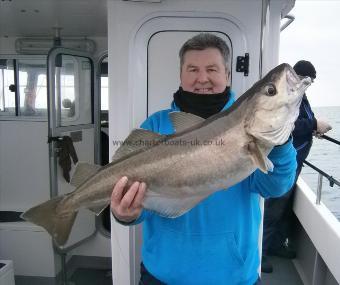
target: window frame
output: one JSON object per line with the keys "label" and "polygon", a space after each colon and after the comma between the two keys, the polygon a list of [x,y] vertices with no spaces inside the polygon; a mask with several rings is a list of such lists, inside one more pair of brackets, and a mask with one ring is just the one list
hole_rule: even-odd
{"label": "window frame", "polygon": [[[42,59],[46,64],[46,68],[45,75],[47,79],[47,55],[28,55],[10,54],[8,55],[1,55],[0,58],[6,60],[13,60],[14,72],[14,80],[13,80],[15,87],[15,112],[10,113],[1,111],[0,114],[0,121],[48,121],[47,108],[46,110],[46,114],[42,115],[31,116],[27,115],[21,114],[20,109],[20,102],[19,69],[19,61],[22,60],[33,60],[31,61],[37,60],[41,61]],[[47,87],[46,90],[47,93]]]}

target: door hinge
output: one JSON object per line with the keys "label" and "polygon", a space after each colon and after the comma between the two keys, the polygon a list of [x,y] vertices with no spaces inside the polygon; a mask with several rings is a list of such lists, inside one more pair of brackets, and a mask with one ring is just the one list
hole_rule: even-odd
{"label": "door hinge", "polygon": [[245,55],[243,56],[237,56],[236,71],[239,72],[243,72],[244,74],[244,76],[248,76],[249,72],[249,53],[245,53]]}

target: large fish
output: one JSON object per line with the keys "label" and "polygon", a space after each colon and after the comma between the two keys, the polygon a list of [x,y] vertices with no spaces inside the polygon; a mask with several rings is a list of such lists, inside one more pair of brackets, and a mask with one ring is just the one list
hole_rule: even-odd
{"label": "large fish", "polygon": [[312,82],[308,77],[300,79],[288,64],[281,64],[272,70],[262,79],[256,83],[234,103],[232,107],[205,120],[191,114],[176,112],[169,114],[177,133],[166,136],[139,129],[132,131],[124,143],[117,151],[111,163],[101,168],[79,165],[71,182],[78,187],[73,192],[52,199],[30,209],[23,214],[23,218],[45,228],[59,245],[63,245],[67,240],[78,210],[83,207],[89,208],[98,214],[109,204],[113,185],[123,176],[127,176],[131,182],[138,181],[147,183],[147,189],[143,207],[166,217],[179,217],[211,194],[221,189],[225,189],[244,179],[258,168],[265,173],[272,170],[273,165],[267,156],[274,146],[283,144],[287,141],[294,127],[294,122],[298,116],[300,103],[305,90]]}

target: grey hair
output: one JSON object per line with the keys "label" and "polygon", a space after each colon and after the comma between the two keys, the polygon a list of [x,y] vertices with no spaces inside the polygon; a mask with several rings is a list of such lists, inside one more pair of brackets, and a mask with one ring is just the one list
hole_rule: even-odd
{"label": "grey hair", "polygon": [[180,62],[180,67],[182,67],[184,62],[184,57],[186,52],[192,50],[204,50],[208,48],[215,48],[219,50],[224,60],[224,61],[226,68],[229,61],[230,52],[229,48],[224,40],[219,37],[214,35],[215,34],[207,33],[201,33],[197,35],[196,35],[185,42],[181,48],[179,52]]}

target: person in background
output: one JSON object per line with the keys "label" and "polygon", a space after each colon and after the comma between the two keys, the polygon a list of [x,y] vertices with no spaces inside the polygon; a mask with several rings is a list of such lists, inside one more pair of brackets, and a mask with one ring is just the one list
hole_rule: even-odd
{"label": "person in background", "polygon": [[[262,272],[269,273],[273,272],[273,267],[267,256],[276,256],[290,259],[295,258],[296,254],[289,242],[295,218],[292,208],[297,179],[300,174],[303,165],[303,161],[307,158],[313,143],[313,136],[319,137],[333,128],[328,123],[320,119],[316,119],[309,103],[305,93],[300,106],[300,112],[298,118],[295,123],[295,127],[292,133],[293,139],[293,144],[297,152],[296,161],[297,159],[297,166],[295,180],[294,184],[290,191],[283,196],[278,198],[270,198],[265,200],[264,221],[263,244]],[[308,76],[312,79],[312,83],[316,78],[316,72],[315,68],[311,62],[304,60],[300,60],[293,67],[295,71],[299,76],[304,77]]]}
{"label": "person in background", "polygon": [[[261,220],[260,197],[277,197],[289,190],[294,181],[296,165],[296,152],[290,139],[285,144],[275,147],[268,156],[274,165],[274,170],[269,175],[257,170],[244,180],[225,191],[218,191],[178,218],[166,218],[141,208],[147,185],[142,182],[131,181],[132,185],[127,188],[128,178],[123,176],[112,189],[111,210],[116,220],[125,225],[134,225],[143,222],[143,234],[142,257],[140,285],[205,285],[209,284],[220,285],[249,285],[260,284],[258,270],[260,263],[260,256],[258,241]],[[230,107],[234,103],[235,93],[230,89],[229,48],[221,38],[209,33],[201,33],[186,41],[180,50],[180,87],[174,95],[174,99],[169,109],[160,111],[152,115],[142,124],[142,128],[162,134],[173,134],[174,130],[168,114],[174,111],[183,111],[207,118]]]}

